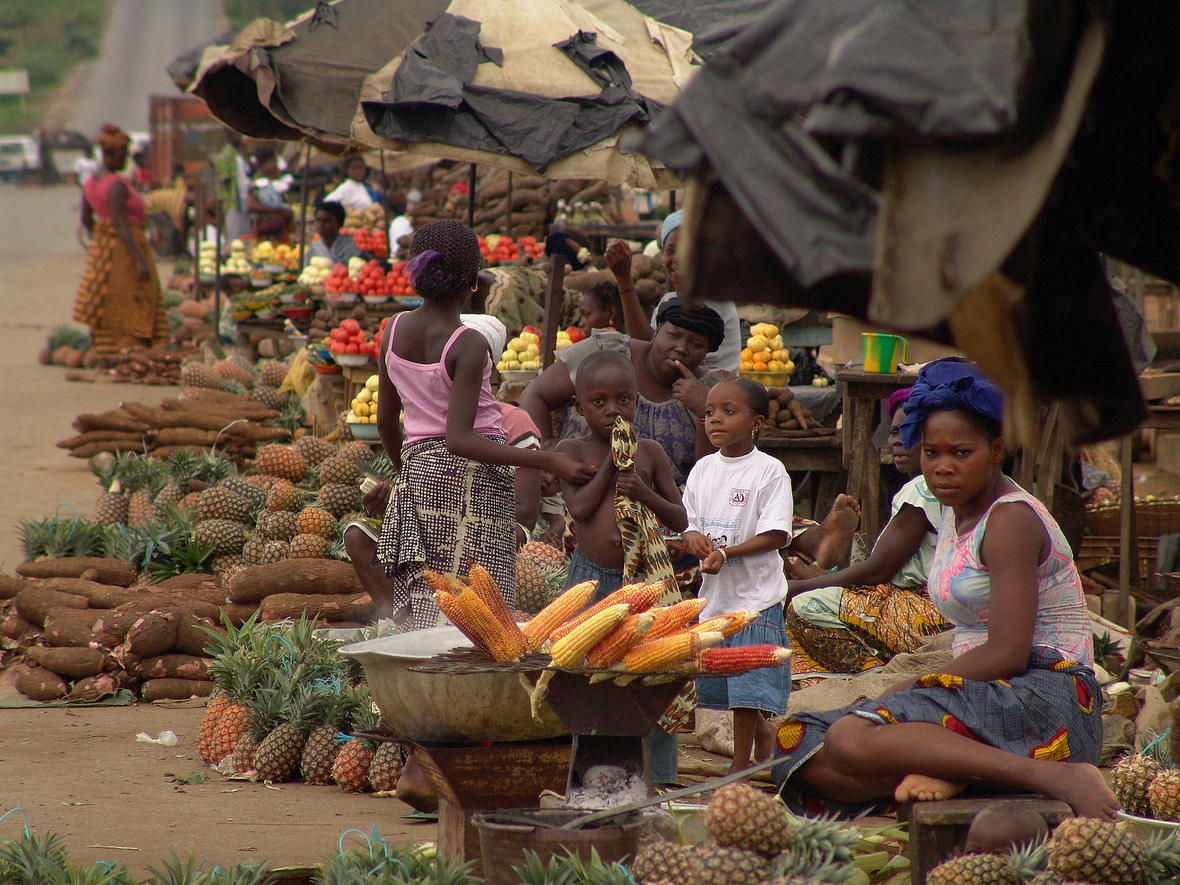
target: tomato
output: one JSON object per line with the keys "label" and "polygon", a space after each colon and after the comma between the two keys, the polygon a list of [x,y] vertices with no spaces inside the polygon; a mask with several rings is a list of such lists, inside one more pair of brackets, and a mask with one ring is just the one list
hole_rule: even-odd
{"label": "tomato", "polygon": [[572,343],[577,343],[583,340],[586,336],[584,331],[580,328],[576,326],[569,326],[566,330]]}
{"label": "tomato", "polygon": [[358,345],[354,344],[347,344],[345,348],[344,352],[348,354],[359,354],[359,349]]}
{"label": "tomato", "polygon": [[522,331],[531,333],[540,336],[541,330],[534,326],[525,326]]}
{"label": "tomato", "polygon": [[355,319],[350,318],[343,321],[339,327],[348,335],[354,335],[360,331],[360,327],[359,322]]}
{"label": "tomato", "polygon": [[338,341],[334,341],[330,344],[329,349],[330,353],[341,353],[345,352],[346,345],[344,345]]}

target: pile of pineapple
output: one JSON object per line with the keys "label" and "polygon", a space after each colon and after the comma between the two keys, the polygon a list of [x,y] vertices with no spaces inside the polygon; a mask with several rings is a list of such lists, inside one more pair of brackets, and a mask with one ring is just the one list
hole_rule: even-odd
{"label": "pile of pineapple", "polygon": [[1005,855],[987,853],[967,854],[949,860],[930,870],[926,878],[927,885],[965,885],[979,883],[1026,883],[1034,885],[1145,885],[1177,881],[1180,870],[1180,842],[1175,833],[1144,839],[1132,828],[1095,819],[1078,817],[1064,820],[1048,839],[1036,842]]}
{"label": "pile of pineapple", "polygon": [[751,333],[744,349],[740,352],[740,372],[751,372],[790,373],[794,371],[794,364],[791,360],[789,353],[784,347],[782,338],[777,326],[769,323],[759,323],[751,326]]}
{"label": "pile of pineapple", "polygon": [[276,360],[260,360],[256,367],[245,356],[235,353],[222,360],[195,357],[181,366],[181,383],[186,388],[196,389],[198,397],[200,389],[220,390],[240,395],[247,395],[249,399],[261,403],[270,409],[281,412],[298,403],[289,391],[279,391],[290,367],[289,362]]}
{"label": "pile of pineapple", "polygon": [[1121,806],[1127,814],[1174,822],[1180,821],[1180,770],[1168,766],[1147,753],[1135,753],[1122,757],[1112,771],[1112,786]]}
{"label": "pile of pineapple", "polygon": [[299,778],[312,785],[336,784],[346,792],[394,792],[406,757],[400,744],[371,737],[380,728],[380,717],[355,662],[343,660],[337,653],[341,643],[316,632],[314,622],[303,620],[276,625],[259,625],[253,616],[238,629],[228,625],[225,635],[214,640],[208,672],[216,687],[199,729],[198,750],[203,761],[237,774],[251,774],[265,781],[280,782]]}
{"label": "pile of pineapple", "polygon": [[630,868],[636,880],[644,885],[814,885],[843,882],[858,872],[853,853],[861,838],[857,831],[825,819],[793,818],[779,799],[745,784],[732,784],[716,789],[702,817],[709,839],[695,846],[660,840],[641,846]]}

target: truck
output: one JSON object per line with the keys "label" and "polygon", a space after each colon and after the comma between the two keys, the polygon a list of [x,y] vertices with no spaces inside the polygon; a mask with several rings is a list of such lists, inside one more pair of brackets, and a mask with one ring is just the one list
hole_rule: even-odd
{"label": "truck", "polygon": [[226,144],[226,126],[214,117],[200,98],[184,95],[179,96],[153,95],[149,98],[149,114],[148,183],[150,188],[165,185],[172,181],[177,164],[183,166],[186,177],[198,174],[208,163],[211,157]]}

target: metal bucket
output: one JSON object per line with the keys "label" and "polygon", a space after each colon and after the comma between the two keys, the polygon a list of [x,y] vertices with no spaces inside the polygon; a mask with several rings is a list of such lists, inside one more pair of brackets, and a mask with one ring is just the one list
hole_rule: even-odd
{"label": "metal bucket", "polygon": [[358,659],[364,667],[371,693],[386,723],[403,739],[425,742],[474,743],[543,740],[567,735],[568,731],[546,703],[541,705],[538,719],[532,718],[528,696],[515,673],[494,671],[464,675],[416,672],[411,669],[438,655],[472,644],[456,627],[445,626],[364,641],[340,648],[340,653]]}
{"label": "metal bucket", "polygon": [[637,850],[641,831],[646,822],[642,815],[634,812],[621,818],[623,822],[574,830],[561,829],[562,824],[587,814],[585,809],[516,809],[477,814],[472,817],[472,824],[478,829],[485,885],[519,885],[520,877],[512,870],[525,864],[524,850],[534,851],[545,865],[552,856],[563,858],[569,853],[577,854],[583,861],[590,861],[592,848],[604,863],[611,863],[633,857]]}

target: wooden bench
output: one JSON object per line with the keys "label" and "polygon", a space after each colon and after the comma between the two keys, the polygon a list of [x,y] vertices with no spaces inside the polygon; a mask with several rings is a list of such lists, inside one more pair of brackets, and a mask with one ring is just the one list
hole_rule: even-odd
{"label": "wooden bench", "polygon": [[960,797],[942,801],[903,803],[896,814],[899,822],[909,822],[909,853],[912,885],[925,885],[927,873],[941,862],[962,852],[965,846],[969,827],[978,813],[999,803],[1013,803],[1041,815],[1050,829],[1074,814],[1066,803],[1031,794]]}

